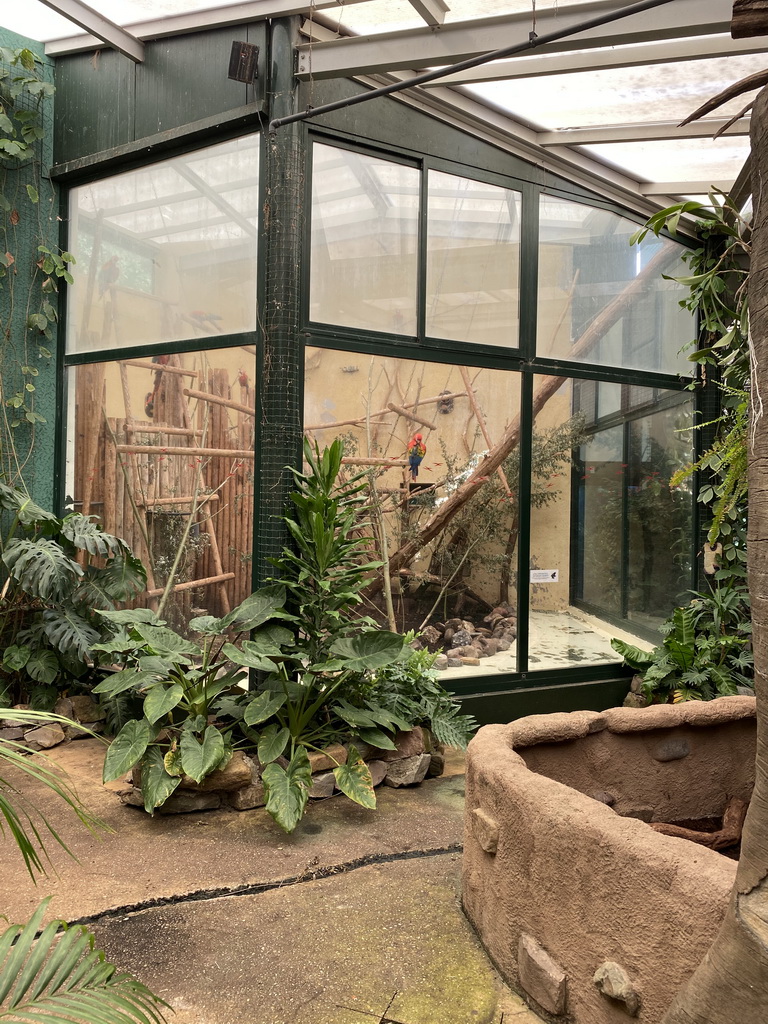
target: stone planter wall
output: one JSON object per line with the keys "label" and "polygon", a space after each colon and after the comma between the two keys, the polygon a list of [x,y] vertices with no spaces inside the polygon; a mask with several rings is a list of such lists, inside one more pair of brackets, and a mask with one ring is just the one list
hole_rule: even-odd
{"label": "stone planter wall", "polygon": [[[0,739],[10,740],[25,746],[31,753],[49,749],[70,740],[89,738],[89,733],[103,733],[103,720],[106,714],[90,696],[61,697],[53,707],[52,714],[70,719],[74,723],[82,724],[83,729],[53,721],[48,722],[38,721],[32,724],[24,724],[14,720],[2,718],[2,709],[0,709]],[[15,710],[29,711],[29,705],[14,705]]]}
{"label": "stone planter wall", "polygon": [[732,697],[704,703],[526,717],[512,724],[483,727],[468,750],[463,896],[465,910],[489,952],[510,982],[553,1019],[583,1024],[619,1024],[630,1019],[658,1024],[676,991],[697,966],[720,925],[735,875],[736,863],[708,849],[652,831],[645,821],[672,821],[721,814],[730,795],[748,799],[754,782],[755,700],[750,697]]}
{"label": "stone planter wall", "polygon": [[[185,776],[178,789],[157,811],[162,814],[185,813],[227,807],[242,811],[264,806],[265,798],[261,775],[263,767],[256,759],[236,751],[226,768],[214,772],[199,784]],[[428,776],[440,776],[444,768],[443,752],[428,730],[418,727],[410,731],[397,734],[395,738],[396,750],[379,750],[357,740],[354,745],[369,766],[375,787],[381,784],[397,787],[419,784]],[[312,765],[313,783],[309,796],[314,800],[325,799],[338,793],[332,769],[339,763],[347,763],[347,748],[338,744],[327,748],[327,753],[309,752],[309,758]],[[118,795],[123,803],[143,808],[140,773],[136,768]],[[288,765],[282,757],[277,763]]]}

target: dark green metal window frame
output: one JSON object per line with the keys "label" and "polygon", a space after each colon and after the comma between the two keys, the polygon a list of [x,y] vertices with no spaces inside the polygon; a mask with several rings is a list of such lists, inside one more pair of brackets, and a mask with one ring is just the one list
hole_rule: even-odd
{"label": "dark green metal window frame", "polygon": [[[302,338],[305,345],[366,354],[504,370],[521,374],[519,503],[517,671],[474,676],[450,681],[456,695],[507,692],[528,687],[613,679],[630,671],[615,663],[537,671],[528,670],[528,647],[530,615],[530,587],[528,579],[531,533],[531,456],[533,421],[533,387],[535,375],[552,375],[603,382],[636,385],[681,393],[680,399],[668,398],[675,405],[690,388],[692,379],[664,373],[536,357],[537,302],[540,196],[552,196],[602,209],[642,225],[644,218],[587,190],[555,178],[543,184],[513,176],[508,177],[459,162],[422,155],[404,148],[377,146],[326,128],[307,127],[304,239],[305,252],[311,252],[312,154],[315,142],[421,168],[421,193],[417,311],[420,337],[378,333],[310,321],[309,316],[309,257],[305,262],[302,286]],[[426,287],[426,200],[429,169],[437,170],[518,191],[522,198],[521,224],[519,346],[507,348],[428,337],[424,331],[424,311]],[[626,630],[628,622],[610,619],[601,612],[602,618]],[[696,561],[694,557],[691,583],[696,586]],[[696,551],[695,510],[692,544]],[[540,177],[541,171],[532,167],[532,174]],[[651,640],[659,638],[644,631]]]}
{"label": "dark green metal window frame", "polygon": [[[456,694],[513,692],[518,689],[614,679],[625,671],[613,664],[528,672],[527,655],[530,589],[527,585],[530,544],[530,477],[533,383],[536,374],[657,387],[672,391],[685,391],[690,383],[673,375],[536,357],[536,287],[538,279],[539,196],[550,195],[604,209],[642,225],[642,216],[564,179],[530,165],[531,177],[507,176],[469,164],[422,154],[408,148],[379,145],[335,130],[303,126],[306,155],[305,211],[311,211],[311,157],[313,140],[415,167],[421,171],[418,312],[421,339],[341,328],[308,321],[309,261],[305,261],[301,284],[303,317],[299,335],[301,344],[379,355],[496,369],[521,373],[520,538],[518,545],[518,671],[456,680],[451,684]],[[426,212],[427,171],[431,169],[510,189],[521,194],[521,226],[519,344],[517,348],[451,341],[424,335],[424,299],[426,275]],[[54,168],[54,177],[61,186],[62,249],[67,247],[68,189],[242,136],[258,133],[265,126],[262,116],[237,111],[231,117],[215,118]],[[112,349],[66,354],[61,343],[58,352],[58,422],[61,428],[67,403],[67,369],[80,365],[120,360],[121,354]],[[254,344],[258,368],[263,364],[263,339],[259,322],[255,330],[205,339],[205,349],[213,350]],[[130,354],[136,358],[201,350],[199,337],[133,346]],[[56,493],[60,510],[64,502],[65,432],[60,428],[56,464]],[[260,499],[258,487],[260,447],[258,440],[259,411],[257,406],[254,511],[254,529],[258,532]],[[259,257],[256,283],[259,307],[264,293],[265,262]],[[260,146],[260,208],[264,201],[266,146]],[[304,216],[305,251],[309,251],[310,216]],[[66,291],[62,298],[62,322],[66,323]]]}

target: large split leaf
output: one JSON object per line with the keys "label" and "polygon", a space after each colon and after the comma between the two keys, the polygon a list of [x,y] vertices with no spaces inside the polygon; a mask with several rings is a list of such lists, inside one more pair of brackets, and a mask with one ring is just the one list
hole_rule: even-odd
{"label": "large split leaf", "polygon": [[306,806],[311,785],[311,766],[305,747],[299,746],[295,751],[286,769],[275,763],[268,764],[262,774],[266,797],[266,809],[280,827],[287,832],[293,831],[303,815]]}
{"label": "large split leaf", "polygon": [[83,569],[65,554],[57,542],[44,537],[33,540],[27,539],[13,540],[9,542],[2,556],[4,562],[11,575],[25,592],[45,602],[63,600],[71,593],[78,580],[83,574]]}
{"label": "large split leaf", "polygon": [[46,610],[42,614],[42,628],[51,645],[64,654],[74,654],[82,661],[86,661],[94,642],[99,639],[99,634],[86,620],[66,605]]}
{"label": "large split leaf", "polygon": [[108,557],[119,550],[120,542],[114,537],[103,530],[99,524],[90,517],[77,513],[72,513],[64,518],[61,525],[61,534],[76,547],[94,556]]}

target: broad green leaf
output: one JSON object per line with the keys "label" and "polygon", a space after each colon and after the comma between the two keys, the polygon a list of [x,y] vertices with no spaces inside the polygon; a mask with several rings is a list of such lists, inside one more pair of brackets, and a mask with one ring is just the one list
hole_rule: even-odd
{"label": "broad green leaf", "polygon": [[274,693],[270,691],[264,691],[248,703],[245,710],[244,717],[246,724],[253,726],[265,721],[271,717],[283,706],[288,696],[284,693]]}
{"label": "broad green leaf", "polygon": [[31,649],[27,646],[12,645],[7,647],[3,653],[2,660],[3,668],[11,672],[17,672],[24,668],[31,654]]}
{"label": "broad green leaf", "polygon": [[291,618],[283,610],[286,595],[285,588],[281,585],[270,585],[260,589],[249,596],[236,608],[220,620],[219,632],[224,632],[230,627],[242,632],[251,631],[274,617]]}
{"label": "broad green leaf", "polygon": [[290,738],[289,728],[280,728],[277,724],[272,724],[262,731],[259,739],[257,753],[259,761],[264,765],[271,763],[284,752]]}
{"label": "broad green leaf", "polygon": [[379,729],[371,728],[359,728],[357,731],[361,739],[365,742],[380,749],[395,750],[396,746],[390,737],[385,733]]}
{"label": "broad green leaf", "polygon": [[50,650],[38,650],[33,653],[26,664],[26,670],[31,678],[40,683],[51,684],[56,680],[61,670],[61,666],[55,653]]}
{"label": "broad green leaf", "polygon": [[180,777],[184,774],[181,759],[181,754],[177,747],[166,752],[163,759],[166,772],[170,775],[176,777]]}
{"label": "broad green leaf", "polygon": [[157,747],[153,746],[147,749],[141,765],[141,787],[145,809],[148,813],[152,814],[156,808],[162,805],[180,784],[182,778],[171,776],[166,769],[163,755]]}
{"label": "broad green leaf", "polygon": [[356,708],[345,700],[340,700],[338,704],[334,705],[332,709],[336,714],[350,725],[354,727],[371,728],[376,728],[378,723],[367,710]]}
{"label": "broad green leaf", "polygon": [[651,664],[653,660],[652,654],[618,639],[614,638],[610,641],[612,647],[622,656],[629,666],[637,671],[641,671]]}
{"label": "broad green leaf", "polygon": [[336,767],[333,771],[338,787],[346,796],[367,809],[376,809],[376,798],[371,774],[369,769],[354,746],[349,746],[347,763]]}
{"label": "broad green leaf", "polygon": [[262,644],[244,640],[241,650],[231,644],[225,644],[222,649],[222,654],[232,662],[237,665],[267,672],[277,671],[278,665],[270,659],[270,655],[280,655],[280,651],[271,644],[267,650]]}
{"label": "broad green leaf", "polygon": [[215,769],[224,756],[225,747],[222,735],[216,727],[211,725],[206,728],[201,744],[191,731],[182,732],[180,743],[181,756],[184,772],[198,783]]}
{"label": "broad green leaf", "polygon": [[144,701],[143,708],[144,714],[148,721],[153,724],[178,705],[184,695],[184,687],[178,683],[174,683],[169,686],[157,684],[151,687]]}
{"label": "broad green leaf", "polygon": [[306,806],[311,785],[311,767],[307,753],[303,746],[298,746],[286,770],[276,763],[269,763],[262,773],[262,779],[265,789],[267,811],[279,826],[289,833],[293,831],[303,815]]}
{"label": "broad green leaf", "polygon": [[160,627],[143,622],[137,622],[134,627],[136,631],[146,642],[152,653],[164,657],[169,657],[181,663],[191,664],[193,657],[200,657],[202,653],[198,645],[186,640],[172,630],[166,627]]}
{"label": "broad green leaf", "polygon": [[165,620],[160,619],[153,610],[144,608],[137,608],[135,609],[113,610],[100,610],[98,614],[109,621],[118,625],[131,626],[138,623],[146,623],[157,626],[165,626]]}
{"label": "broad green leaf", "polygon": [[331,647],[331,653],[344,661],[345,668],[352,671],[369,671],[390,664],[396,660],[402,650],[405,640],[402,635],[381,630],[368,630],[351,637],[337,640]]}
{"label": "broad green leaf", "polygon": [[114,780],[130,769],[143,757],[152,737],[150,724],[144,720],[132,720],[127,723],[111,743],[106,755],[103,772],[103,779],[105,783]]}
{"label": "broad green leaf", "polygon": [[109,675],[93,688],[93,692],[99,694],[103,693],[111,697],[134,688],[141,689],[158,683],[163,677],[160,673],[153,671],[142,671],[134,669],[126,669]]}

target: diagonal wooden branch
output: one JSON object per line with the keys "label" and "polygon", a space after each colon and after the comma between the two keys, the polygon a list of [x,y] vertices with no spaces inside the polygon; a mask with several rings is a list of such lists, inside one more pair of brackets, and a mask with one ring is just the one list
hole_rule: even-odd
{"label": "diagonal wooden branch", "polygon": [[699,119],[730,100],[748,91],[761,88],[768,83],[768,69],[764,69],[736,82],[705,102],[690,115],[680,123],[680,127]]}
{"label": "diagonal wooden branch", "polygon": [[[519,442],[521,425],[519,415],[510,423],[501,439],[485,456],[462,485],[440,505],[418,533],[391,555],[389,568],[392,575],[408,565],[420,550],[445,529],[452,519],[492,476]],[[569,358],[578,359],[586,355],[620,319],[635,298],[645,290],[649,283],[660,275],[677,254],[677,246],[668,240],[642,271],[593,320],[573,345]],[[533,405],[534,419],[566,380],[566,376],[550,376],[544,378],[534,394]],[[370,597],[381,589],[382,580],[379,576],[367,586],[362,595]]]}

